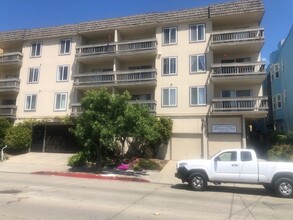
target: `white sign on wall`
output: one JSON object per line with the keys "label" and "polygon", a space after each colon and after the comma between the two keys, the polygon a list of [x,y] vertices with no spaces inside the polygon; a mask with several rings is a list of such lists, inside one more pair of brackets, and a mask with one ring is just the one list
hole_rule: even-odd
{"label": "white sign on wall", "polygon": [[224,124],[220,125],[212,125],[212,132],[215,133],[235,133],[237,132],[236,125],[227,124]]}

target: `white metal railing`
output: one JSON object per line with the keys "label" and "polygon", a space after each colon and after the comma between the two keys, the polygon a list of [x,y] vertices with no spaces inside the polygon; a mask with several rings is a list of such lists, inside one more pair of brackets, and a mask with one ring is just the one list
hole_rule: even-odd
{"label": "white metal railing", "polygon": [[144,39],[140,40],[136,40],[124,42],[116,42],[118,43],[113,42],[105,44],[85,45],[76,47],[76,56],[86,56],[93,55],[108,54],[113,53],[130,52],[148,50],[156,49],[157,47],[157,40],[155,39]]}
{"label": "white metal railing", "polygon": [[0,91],[3,90],[15,89],[19,89],[20,84],[20,80],[18,79],[3,79],[5,80],[1,79],[3,80],[0,79]]}
{"label": "white metal railing", "polygon": [[75,75],[73,76],[74,80],[74,85],[78,86],[85,85],[91,85],[115,83],[135,82],[152,81],[156,80],[156,77],[157,73],[156,69],[144,69],[140,70],[135,70],[123,71],[111,72],[95,73],[81,74]]}
{"label": "white metal railing", "polygon": [[[130,104],[134,104],[137,103],[148,107],[151,114],[156,112],[156,101],[154,100],[132,100],[127,102]],[[76,104],[71,104],[71,110],[72,108],[71,115],[72,115],[76,116],[82,113],[84,110],[80,103],[74,103]]]}
{"label": "white metal railing", "polygon": [[253,29],[233,30],[227,31],[215,32],[211,34],[211,45],[214,45],[224,43],[239,42],[243,41],[260,40],[264,40],[264,29],[262,28],[253,28]]}
{"label": "white metal railing", "polygon": [[226,98],[212,99],[212,111],[215,112],[236,111],[267,111],[268,109],[268,98],[266,97],[241,97],[237,98]]}
{"label": "white metal railing", "polygon": [[212,76],[225,76],[242,75],[261,74],[266,74],[265,69],[265,62],[257,62],[255,63],[233,63],[219,64],[215,64],[211,65],[212,72]]}
{"label": "white metal railing", "polygon": [[130,100],[132,101],[128,101],[128,103],[133,104],[137,103],[142,105],[148,107],[150,113],[155,113],[156,111],[156,106],[157,104],[155,100]]}
{"label": "white metal railing", "polygon": [[23,59],[23,54],[19,52],[11,52],[13,53],[8,53],[0,54],[0,65],[1,63],[14,62],[21,62]]}
{"label": "white metal railing", "polygon": [[16,111],[17,107],[14,105],[0,105],[0,116],[7,117],[16,117]]}

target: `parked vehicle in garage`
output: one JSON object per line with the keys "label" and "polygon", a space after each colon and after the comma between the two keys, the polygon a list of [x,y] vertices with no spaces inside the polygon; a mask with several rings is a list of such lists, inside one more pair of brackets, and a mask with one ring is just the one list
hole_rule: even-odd
{"label": "parked vehicle in garage", "polygon": [[233,183],[256,184],[262,184],[267,190],[276,192],[280,197],[293,197],[293,162],[271,162],[258,160],[255,151],[250,149],[229,149],[221,151],[213,156],[208,160],[198,159],[200,160],[182,160],[177,162],[177,171],[175,175],[177,178],[181,179],[183,183],[187,181],[192,188],[197,191],[202,191],[206,189],[208,182],[215,183]]}

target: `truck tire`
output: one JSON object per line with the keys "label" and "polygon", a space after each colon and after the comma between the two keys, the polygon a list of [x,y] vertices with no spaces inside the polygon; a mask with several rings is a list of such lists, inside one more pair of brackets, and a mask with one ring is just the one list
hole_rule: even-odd
{"label": "truck tire", "polygon": [[188,182],[191,188],[196,191],[204,191],[206,189],[207,185],[207,179],[204,174],[198,173],[192,173],[188,178]]}
{"label": "truck tire", "polygon": [[279,196],[286,198],[289,198],[293,196],[293,181],[291,179],[284,177],[277,179],[274,184],[274,186],[275,192],[279,194]]}

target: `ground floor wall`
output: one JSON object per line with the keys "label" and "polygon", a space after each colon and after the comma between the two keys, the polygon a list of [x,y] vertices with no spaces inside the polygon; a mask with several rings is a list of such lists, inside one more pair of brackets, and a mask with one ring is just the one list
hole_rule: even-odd
{"label": "ground floor wall", "polygon": [[204,116],[200,117],[172,117],[173,125],[172,136],[167,146],[163,146],[164,150],[160,150],[159,157],[163,159],[173,160],[192,159],[208,158],[217,152],[224,149],[231,148],[246,148],[246,142],[245,119],[241,116],[235,116],[231,117],[223,116],[219,117]]}

